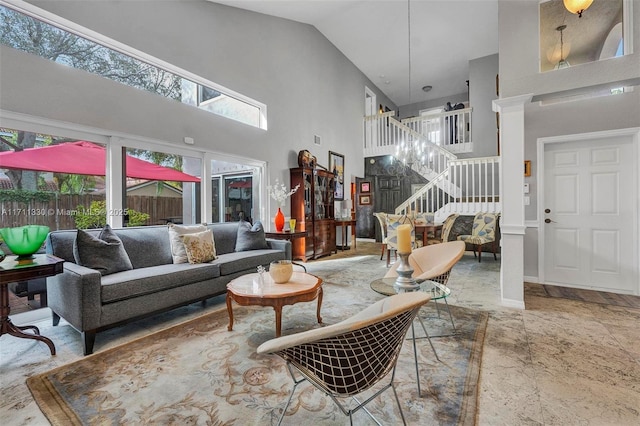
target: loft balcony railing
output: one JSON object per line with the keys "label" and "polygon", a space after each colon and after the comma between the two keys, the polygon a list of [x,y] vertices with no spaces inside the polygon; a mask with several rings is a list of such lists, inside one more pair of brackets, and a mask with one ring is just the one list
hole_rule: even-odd
{"label": "loft balcony railing", "polygon": [[401,120],[402,123],[417,133],[428,137],[430,141],[444,148],[451,153],[464,153],[473,152],[473,145],[471,132],[472,108],[468,108],[441,113],[424,115]]}

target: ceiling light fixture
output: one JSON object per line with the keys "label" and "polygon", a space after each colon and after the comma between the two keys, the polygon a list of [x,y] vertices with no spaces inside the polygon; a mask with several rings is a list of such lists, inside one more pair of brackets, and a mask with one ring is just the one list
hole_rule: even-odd
{"label": "ceiling light fixture", "polygon": [[409,100],[409,104],[411,104],[411,87],[412,89],[411,80],[412,67],[411,58],[411,11],[410,0],[407,0],[407,11],[408,33],[408,86],[409,94],[408,92]]}
{"label": "ceiling light fixture", "polygon": [[555,65],[555,69],[562,69],[570,67],[569,63],[566,59],[564,55],[564,47],[563,32],[566,28],[566,25],[561,25],[556,28],[556,30],[560,32],[560,59],[556,66]]}
{"label": "ceiling light fixture", "polygon": [[[426,148],[426,142],[410,134],[405,134],[406,140],[401,140],[396,147],[395,158],[399,160],[403,166],[401,173],[406,174],[411,173],[411,169],[418,171],[425,166],[429,158]],[[408,76],[409,104],[411,104],[411,53],[411,8],[410,4],[411,0],[407,0],[408,43]],[[422,89],[426,92],[432,88],[431,86],[424,86]]]}
{"label": "ceiling light fixture", "polygon": [[432,90],[433,87],[430,85],[426,85],[422,87],[422,89],[424,92],[428,92]]}
{"label": "ceiling light fixture", "polygon": [[570,12],[574,14],[577,14],[580,19],[584,11],[589,8],[593,1],[594,0],[563,0],[565,8]]}

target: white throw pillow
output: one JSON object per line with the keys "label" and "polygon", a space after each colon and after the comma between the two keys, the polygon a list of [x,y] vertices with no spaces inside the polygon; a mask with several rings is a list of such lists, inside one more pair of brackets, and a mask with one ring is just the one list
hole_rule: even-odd
{"label": "white throw pillow", "polygon": [[187,263],[188,259],[183,242],[180,236],[184,235],[197,233],[206,231],[207,227],[204,225],[182,225],[168,224],[168,229],[169,233],[171,250],[173,261],[173,263]]}
{"label": "white throw pillow", "polygon": [[216,253],[214,240],[212,231],[207,229],[206,231],[197,233],[180,235],[180,238],[184,244],[184,247],[190,264],[195,264],[209,262],[216,259]]}

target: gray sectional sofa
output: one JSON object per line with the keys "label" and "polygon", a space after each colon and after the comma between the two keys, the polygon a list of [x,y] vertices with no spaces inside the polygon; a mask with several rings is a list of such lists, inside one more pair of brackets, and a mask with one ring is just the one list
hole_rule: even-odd
{"label": "gray sectional sofa", "polygon": [[[66,260],[63,273],[47,279],[48,304],[53,313],[53,324],[58,325],[61,316],[82,334],[85,355],[92,353],[97,332],[140,318],[225,293],[227,283],[238,276],[256,271],[258,265],[266,266],[274,260],[291,259],[291,245],[289,241],[266,239],[266,248],[236,252],[236,241],[239,225],[238,221],[206,225],[213,232],[217,259],[202,264],[173,263],[169,232],[166,226],[133,227],[113,230],[120,239],[134,269],[102,275],[99,271],[75,264],[74,247],[77,230],[52,231],[46,239],[46,252]],[[90,234],[97,236],[101,230],[90,230]]]}

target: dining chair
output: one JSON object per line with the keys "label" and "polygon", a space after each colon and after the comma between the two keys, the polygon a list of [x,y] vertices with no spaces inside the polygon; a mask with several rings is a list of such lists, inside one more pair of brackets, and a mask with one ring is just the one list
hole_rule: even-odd
{"label": "dining chair", "polygon": [[[402,293],[387,297],[371,305],[350,318],[333,325],[273,339],[261,344],[257,350],[257,354],[275,354],[284,359],[293,382],[293,387],[278,422],[280,426],[297,387],[302,382],[307,381],[331,398],[343,413],[349,417],[351,424],[353,414],[362,409],[378,424],[380,424],[365,406],[390,387],[393,391],[402,421],[406,426],[404,415],[394,384],[396,365],[407,332],[420,308],[431,299],[427,293]],[[371,388],[390,374],[390,381],[377,390]],[[362,403],[355,397],[364,393],[366,398]],[[356,405],[343,400],[347,398],[352,398]]]}
{"label": "dining chair", "polygon": [[476,254],[476,249],[478,253],[478,261],[481,262],[481,258],[482,248],[484,245],[491,244],[492,249],[495,261],[497,260],[496,253],[496,228],[498,224],[500,213],[494,213],[480,212],[475,215],[470,235],[459,235],[457,239],[473,246],[474,257]]}
{"label": "dining chair", "polygon": [[393,251],[395,255],[395,259],[397,260],[397,254],[398,242],[397,240],[398,234],[397,230],[400,225],[405,224],[411,224],[411,243],[412,247],[415,247],[416,240],[415,239],[415,228],[413,220],[408,215],[399,215],[387,214],[386,217],[387,238],[386,239],[387,261],[386,266],[390,267],[390,260],[391,252]]}
{"label": "dining chair", "polygon": [[373,214],[377,219],[380,226],[381,232],[381,253],[380,260],[382,260],[387,247],[387,238],[386,234],[387,226],[386,217],[387,213],[381,212],[374,212]]}
{"label": "dining chair", "polygon": [[455,214],[451,214],[444,220],[441,232],[439,238],[428,238],[426,245],[439,244],[444,242],[448,242],[451,231],[455,222],[459,215],[454,213]]}

